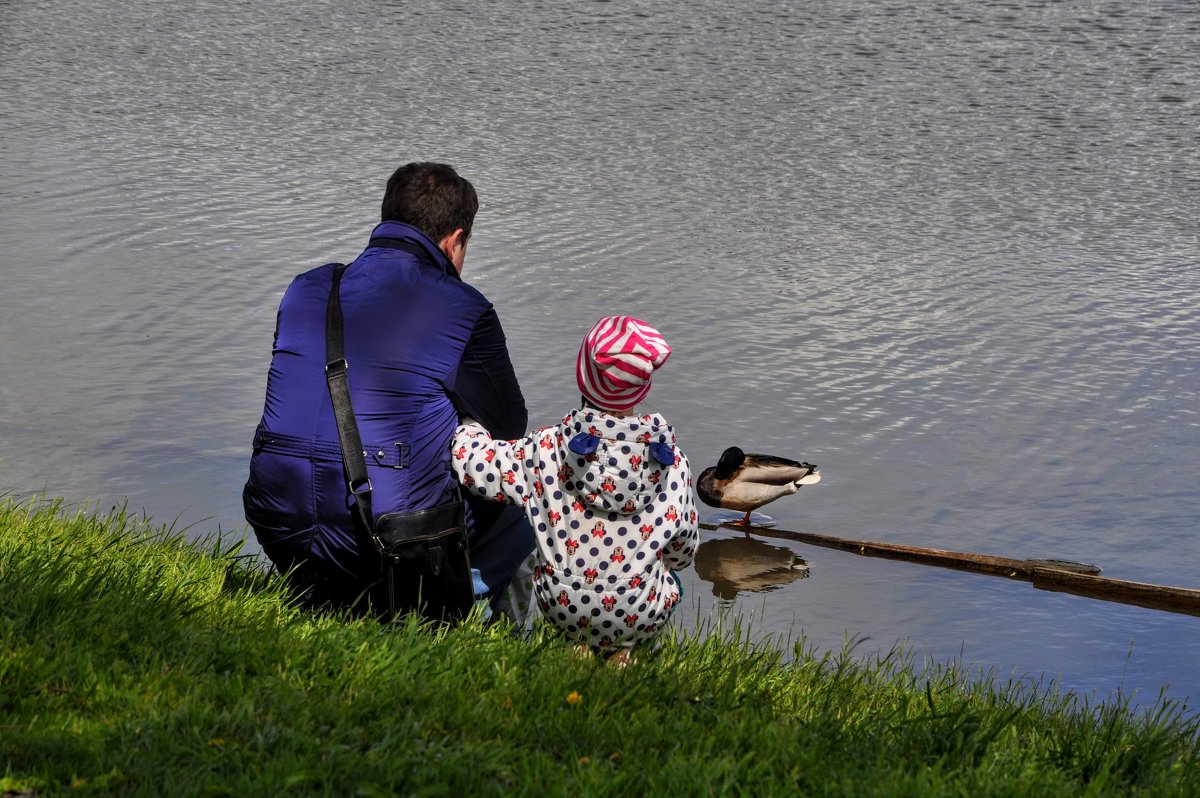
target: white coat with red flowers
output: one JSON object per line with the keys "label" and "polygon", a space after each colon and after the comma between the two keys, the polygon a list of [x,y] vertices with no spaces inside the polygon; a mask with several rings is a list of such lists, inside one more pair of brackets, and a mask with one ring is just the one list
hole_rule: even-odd
{"label": "white coat with red flowers", "polygon": [[586,408],[569,413],[562,422],[513,441],[495,440],[477,423],[457,427],[451,460],[456,478],[468,489],[495,500],[506,501],[523,508],[532,525],[536,541],[533,589],[541,614],[569,638],[605,653],[646,641],[661,630],[681,596],[679,581],[672,573],[691,564],[699,539],[690,465],[676,443],[675,432],[661,415],[617,416]]}

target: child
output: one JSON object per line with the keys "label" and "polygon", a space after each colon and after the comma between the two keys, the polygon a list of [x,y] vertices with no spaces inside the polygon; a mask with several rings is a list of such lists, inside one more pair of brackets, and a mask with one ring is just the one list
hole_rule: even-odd
{"label": "child", "polygon": [[656,328],[629,316],[600,318],[586,336],[577,356],[576,375],[584,404],[561,421],[517,441],[494,441],[482,426],[468,420],[456,430],[452,461],[455,476],[469,490],[523,507],[534,529],[536,542],[533,592],[543,616],[569,638],[603,655],[621,653],[661,631],[682,592],[673,572],[691,565],[699,538],[689,462],[676,445],[674,430],[660,414],[634,415],[634,407],[649,391],[652,372],[666,361],[671,350]]}

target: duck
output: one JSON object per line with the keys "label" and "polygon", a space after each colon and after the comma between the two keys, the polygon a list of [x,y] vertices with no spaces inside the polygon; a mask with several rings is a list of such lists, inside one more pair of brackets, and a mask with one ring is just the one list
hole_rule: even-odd
{"label": "duck", "polygon": [[766,454],[747,454],[737,447],[729,447],[722,453],[716,465],[702,470],[697,483],[697,493],[702,502],[710,506],[746,512],[744,518],[730,523],[734,525],[750,525],[751,512],[783,496],[795,494],[801,486],[819,483],[821,476],[815,465]]}

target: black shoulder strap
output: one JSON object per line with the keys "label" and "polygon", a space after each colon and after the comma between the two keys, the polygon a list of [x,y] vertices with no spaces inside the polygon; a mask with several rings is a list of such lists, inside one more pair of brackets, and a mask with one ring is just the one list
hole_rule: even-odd
{"label": "black shoulder strap", "polygon": [[348,364],[344,356],[343,316],[340,301],[340,283],[347,264],[335,264],[326,315],[326,375],[338,430],[347,483],[364,524],[373,541],[379,546],[374,526],[371,497],[372,488],[366,467],[364,452],[351,401],[347,378]]}

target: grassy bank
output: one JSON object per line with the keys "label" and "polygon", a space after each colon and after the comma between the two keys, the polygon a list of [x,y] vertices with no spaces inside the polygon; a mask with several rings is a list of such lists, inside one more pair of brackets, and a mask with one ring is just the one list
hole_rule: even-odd
{"label": "grassy bank", "polygon": [[188,543],[182,535],[124,515],[63,514],[54,504],[33,507],[8,501],[0,510],[0,795],[100,794],[133,795],[663,795],[1200,795],[1200,751],[1196,723],[1165,702],[1146,715],[1120,705],[1095,706],[1019,683],[972,681],[949,667],[922,674],[899,654],[881,662],[855,663],[848,655],[803,653],[783,665],[778,651],[724,634],[697,640],[671,639],[622,671],[579,656],[550,635],[522,641],[476,623],[441,632],[412,622],[389,626],[302,614],[289,607],[282,586],[226,542]]}

